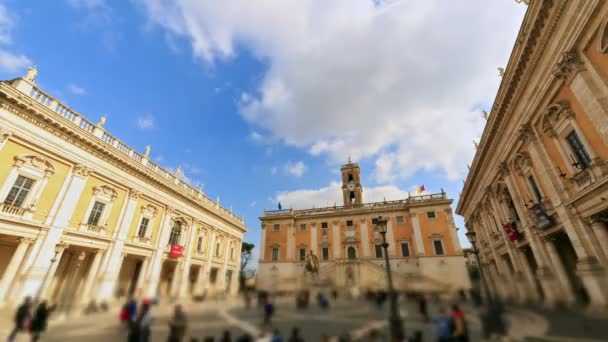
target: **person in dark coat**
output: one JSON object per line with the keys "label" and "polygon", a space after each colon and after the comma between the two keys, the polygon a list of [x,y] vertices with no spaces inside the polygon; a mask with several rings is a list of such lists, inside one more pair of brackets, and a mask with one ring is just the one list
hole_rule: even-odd
{"label": "person in dark coat", "polygon": [[49,307],[47,301],[42,301],[38,306],[33,316],[30,327],[30,330],[32,338],[32,342],[38,341],[40,337],[47,328],[48,321],[50,314],[54,311],[55,307],[54,305]]}
{"label": "person in dark coat", "polygon": [[187,318],[185,313],[180,305],[176,305],[175,308],[173,317],[169,323],[170,333],[168,338],[168,342],[181,342],[185,336],[187,327]]}
{"label": "person in dark coat", "polygon": [[24,301],[18,308],[15,315],[14,320],[15,326],[8,338],[7,341],[12,342],[15,338],[18,332],[26,330],[26,326],[31,318],[31,312],[30,314],[31,306],[31,297],[27,296],[29,297],[25,297]]}

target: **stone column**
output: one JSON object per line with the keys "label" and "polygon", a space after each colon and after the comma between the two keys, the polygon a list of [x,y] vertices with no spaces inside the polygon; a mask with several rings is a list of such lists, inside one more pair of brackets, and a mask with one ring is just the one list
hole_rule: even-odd
{"label": "stone column", "polygon": [[186,254],[184,257],[183,264],[184,262],[181,278],[182,280],[179,286],[178,298],[183,298],[187,293],[189,282],[190,267],[191,263],[191,258],[193,250],[192,246],[195,241],[196,230],[193,224],[190,228],[189,236],[188,240],[185,245]]}
{"label": "stone column", "polygon": [[317,225],[313,223],[313,224],[310,225],[310,233],[311,239],[310,237],[311,244],[310,249],[314,254],[318,256],[318,246],[317,229]]}
{"label": "stone column", "polygon": [[182,276],[184,273],[184,260],[178,260],[175,265],[175,267],[173,273],[173,277],[170,286],[170,295],[171,299],[177,299],[179,296],[179,286],[181,279],[182,281]]}
{"label": "stone column", "polygon": [[262,236],[261,236],[259,257],[261,261],[265,260],[265,252],[266,234],[266,230],[267,232],[266,225],[262,223],[261,228]]}
{"label": "stone column", "polygon": [[361,243],[362,253],[364,258],[369,258],[370,256],[370,248],[369,233],[367,224],[367,220],[364,219],[360,221],[361,227]]}
{"label": "stone column", "polygon": [[551,239],[545,239],[545,245],[547,249],[549,256],[557,277],[561,291],[560,297],[563,303],[571,304],[575,302],[574,291],[566,272],[563,264],[560,258],[557,250],[554,243]]}
{"label": "stone column", "polygon": [[13,282],[25,255],[30,245],[33,241],[33,239],[25,238],[19,238],[19,243],[9,262],[9,263],[4,272],[4,274],[0,282],[0,303],[4,301],[4,298],[7,292],[9,287],[13,284]]}
{"label": "stone column", "polygon": [[601,220],[597,217],[592,216],[589,221],[589,223],[594,234],[600,247],[604,254],[604,263],[606,263],[606,258],[608,258],[608,228],[605,222]]}
{"label": "stone column", "polygon": [[231,279],[231,282],[229,291],[230,295],[234,296],[234,295],[238,294],[239,288],[239,276],[238,272],[234,271],[233,270],[233,275]]}
{"label": "stone column", "polygon": [[208,290],[210,285],[210,277],[211,267],[215,242],[216,233],[216,229],[212,229],[210,232],[210,240],[208,248],[207,259],[207,263],[205,267],[205,270],[206,274],[204,280],[204,291]]}
{"label": "stone column", "polygon": [[462,255],[462,251],[457,233],[457,230],[453,216],[451,207],[449,207],[444,210],[448,224],[448,227],[452,244],[453,245],[454,253],[458,255]]}
{"label": "stone column", "polygon": [[81,303],[85,304],[89,303],[90,299],[89,297],[96,280],[103,253],[103,250],[96,250],[94,254],[93,260],[90,267],[89,272],[85,281],[83,291],[82,290]]}
{"label": "stone column", "polygon": [[292,219],[292,223],[288,225],[287,230],[287,261],[293,262],[294,261],[295,249],[295,223]]}
{"label": "stone column", "polygon": [[139,297],[143,295],[144,283],[148,272],[148,268],[150,257],[144,257],[143,261],[142,262],[139,275],[136,283],[135,292],[137,295]]}
{"label": "stone column", "polygon": [[220,278],[218,284],[218,289],[223,293],[225,292],[226,286],[226,281],[227,267],[229,256],[229,252],[230,240],[226,239],[225,238],[224,259],[221,271],[219,274]]}
{"label": "stone column", "polygon": [[168,241],[171,228],[171,216],[174,212],[174,208],[167,207],[163,214],[162,222],[157,240],[156,248],[154,252],[153,251],[152,261],[146,283],[145,295],[148,297],[155,297],[157,293],[158,283],[160,279],[162,264],[162,258]]}
{"label": "stone column", "polygon": [[26,296],[33,296],[38,290],[47,271],[51,265],[51,260],[55,253],[55,246],[59,241],[64,229],[68,224],[73,214],[77,204],[84,189],[89,172],[88,169],[79,165],[74,168],[72,180],[65,195],[63,203],[58,212],[41,246],[40,251],[24,281],[22,290],[19,296],[19,301]]}
{"label": "stone column", "polygon": [[132,190],[129,193],[129,199],[123,212],[124,214],[120,225],[115,234],[116,239],[110,247],[107,258],[103,267],[102,275],[98,293],[100,300],[107,300],[111,299],[120,271],[122,261],[121,258],[124,243],[127,237],[128,231],[132,222],[137,208],[137,204],[140,193],[136,191]]}
{"label": "stone column", "polygon": [[45,295],[49,290],[52,284],[52,281],[54,278],[59,265],[62,259],[64,251],[69,247],[69,245],[60,243],[58,246],[58,253],[54,256],[55,262],[51,264],[51,265],[48,271],[48,276],[46,276],[46,281],[43,285],[45,286],[40,289],[40,298],[46,298]]}
{"label": "stone column", "polygon": [[399,254],[396,253],[397,248],[397,244],[395,240],[394,233],[394,228],[392,223],[392,219],[389,217],[387,217],[387,230],[386,237],[388,244],[389,242],[389,246],[387,249],[389,256],[393,257]]}
{"label": "stone column", "polygon": [[194,291],[193,291],[196,296],[200,296],[204,294],[205,277],[207,270],[206,272],[205,266],[201,264],[199,267],[199,269],[196,282],[195,281]]}
{"label": "stone column", "polygon": [[341,257],[341,236],[340,232],[339,221],[335,221],[333,222],[332,223],[332,239],[333,244],[332,248],[333,250],[332,252],[334,259],[340,259]]}
{"label": "stone column", "polygon": [[414,239],[414,247],[417,256],[423,256],[426,254],[424,244],[422,239],[422,235],[420,225],[418,218],[417,213],[411,213],[411,220],[413,229]]}
{"label": "stone column", "polygon": [[587,70],[582,70],[578,72],[573,76],[569,85],[574,94],[582,106],[585,113],[591,121],[594,127],[602,139],[604,144],[608,144],[608,124],[606,121],[606,113],[608,113],[608,91],[605,85],[602,81],[602,76],[597,73],[592,65],[582,53],[584,63]]}

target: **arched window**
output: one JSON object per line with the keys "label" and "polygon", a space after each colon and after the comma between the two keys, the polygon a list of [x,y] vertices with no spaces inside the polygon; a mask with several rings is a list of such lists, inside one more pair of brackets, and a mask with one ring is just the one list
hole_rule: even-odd
{"label": "arched window", "polygon": [[179,244],[182,230],[182,223],[179,221],[175,221],[173,226],[171,232],[169,240],[169,244]]}
{"label": "arched window", "polygon": [[356,250],[355,248],[351,246],[352,247],[348,247],[347,254],[348,254],[348,258],[349,260],[353,260],[356,259]]}

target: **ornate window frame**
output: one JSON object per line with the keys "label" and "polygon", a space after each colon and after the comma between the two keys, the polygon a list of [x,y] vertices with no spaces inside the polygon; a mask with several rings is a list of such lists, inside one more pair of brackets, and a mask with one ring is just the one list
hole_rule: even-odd
{"label": "ornate window frame", "polygon": [[[199,228],[197,236],[196,241],[195,253],[202,255],[206,254],[205,253],[206,248],[205,247],[205,239],[207,235],[207,229],[203,228]],[[201,246],[201,250],[198,249],[198,243],[199,239],[202,239]]]}
{"label": "ornate window frame", "polygon": [[[434,234],[429,237],[430,238],[433,252],[434,257],[435,256],[445,256],[447,255],[445,247],[444,239],[443,235],[439,234]],[[439,241],[442,247],[442,254],[437,254],[437,252],[435,246],[435,241]]]}
{"label": "ornate window frame", "polygon": [[[307,252],[306,254],[307,248],[308,247],[304,244],[300,244],[296,247],[297,249],[297,253],[298,251],[297,258],[297,262],[301,263],[306,262]],[[304,250],[304,260],[301,260],[300,257],[300,251],[303,250]]]}
{"label": "ornate window frame", "polygon": [[167,247],[171,245],[170,240],[171,233],[177,221],[181,224],[181,230],[180,232],[178,241],[177,241],[176,245],[184,246],[185,245],[184,240],[188,238],[187,237],[190,227],[188,220],[185,217],[181,216],[175,216],[177,217],[172,217],[170,223],[171,228],[169,231],[169,239],[167,243]]}
{"label": "ornate window frame", "polygon": [[224,248],[221,247],[223,247],[224,237],[223,235],[219,235],[216,237],[213,255],[213,257],[217,258],[221,258],[223,256]]}
{"label": "ornate window frame", "polygon": [[[344,255],[345,255],[347,260],[354,261],[358,259],[360,254],[359,253],[359,249],[357,244],[347,244],[343,246],[344,250]],[[348,253],[348,252],[350,248],[353,248],[355,252],[355,258],[353,259],[351,259]]]}
{"label": "ornate window frame", "polygon": [[[399,241],[399,251],[400,257],[406,258],[411,257],[412,257],[412,254],[411,245],[407,238],[406,240],[405,238],[400,240]],[[408,249],[408,255],[406,256],[403,255],[403,250],[402,245],[405,244],[406,244]]]}
{"label": "ornate window frame", "polygon": [[[270,246],[271,248],[271,261],[276,262],[280,261],[280,245],[278,244],[274,244]],[[275,249],[277,251],[276,254],[276,259],[274,253]]]}
{"label": "ornate window frame", "polygon": [[24,209],[24,212],[20,213],[22,215],[26,212],[25,218],[31,219],[33,213],[42,193],[46,186],[50,177],[54,174],[56,170],[54,165],[47,159],[41,156],[33,154],[22,154],[14,157],[14,163],[8,176],[4,183],[0,189],[0,206],[4,206],[3,202],[19,176],[27,177],[34,180],[34,183],[23,203],[20,208]]}
{"label": "ornate window frame", "polygon": [[[79,230],[84,231],[91,231],[99,233],[105,233],[110,214],[114,203],[118,195],[116,189],[111,186],[105,184],[103,185],[95,186],[93,189],[93,195],[89,203],[82,221],[79,227]],[[93,226],[88,224],[88,220],[95,203],[96,202],[104,203],[104,208],[97,225]]]}
{"label": "ornate window frame", "polygon": [[570,174],[575,175],[580,171],[572,165],[571,158],[574,154],[570,149],[567,137],[572,131],[576,132],[591,160],[590,167],[595,166],[598,156],[591,146],[575,119],[576,113],[570,107],[569,102],[560,102],[554,103],[548,106],[543,115],[542,122],[542,126],[543,132],[549,135],[555,143],[558,151],[566,165]]}
{"label": "ornate window frame", "polygon": [[[148,243],[150,242],[154,226],[156,216],[158,212],[158,208],[150,203],[146,205],[142,205],[140,209],[140,214],[136,228],[134,239],[137,239],[139,242]],[[144,218],[148,218],[148,225],[145,233],[143,237],[139,237],[139,229],[142,222]]]}
{"label": "ornate window frame", "polygon": [[[526,189],[526,197],[527,198],[523,199],[526,203],[530,200],[537,200],[543,204],[547,202],[548,198],[543,188],[539,182],[540,178],[537,174],[535,169],[531,163],[530,155],[526,152],[518,152],[514,158],[512,164],[513,169],[517,172],[519,176],[523,178]],[[534,189],[530,181],[530,176],[532,176],[535,182],[537,188],[542,198],[537,199]]]}

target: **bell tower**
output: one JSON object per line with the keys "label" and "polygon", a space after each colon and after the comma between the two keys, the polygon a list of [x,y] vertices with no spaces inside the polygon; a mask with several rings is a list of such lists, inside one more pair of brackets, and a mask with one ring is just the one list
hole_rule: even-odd
{"label": "bell tower", "polygon": [[360,169],[358,164],[352,163],[349,156],[348,163],[341,167],[342,180],[343,200],[343,205],[346,207],[350,207],[354,205],[358,205],[363,204],[362,195],[363,190],[360,181]]}

